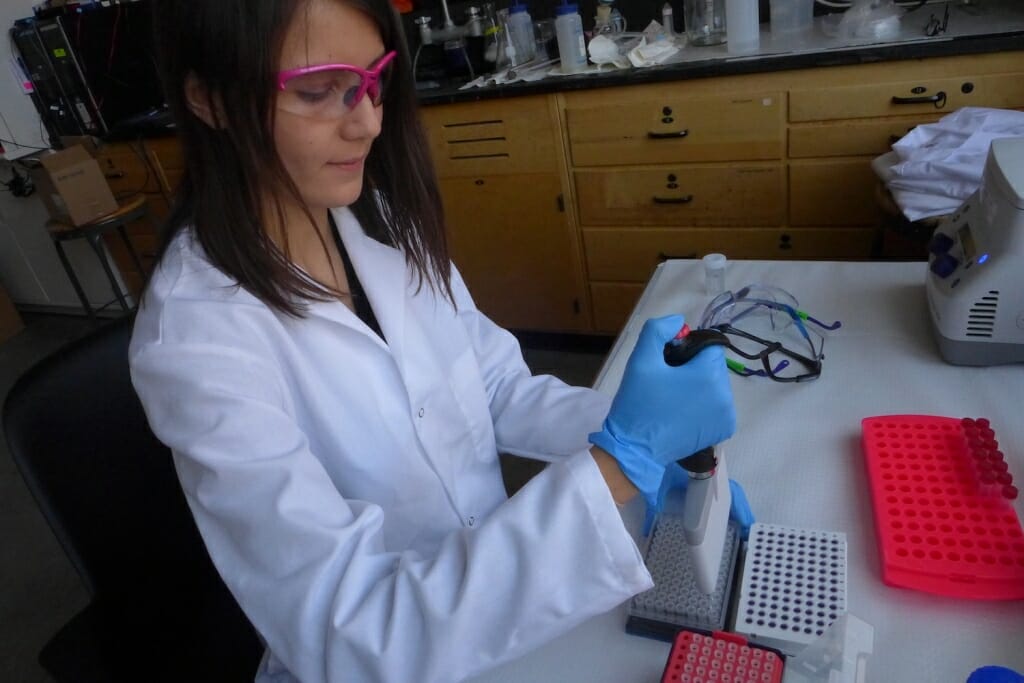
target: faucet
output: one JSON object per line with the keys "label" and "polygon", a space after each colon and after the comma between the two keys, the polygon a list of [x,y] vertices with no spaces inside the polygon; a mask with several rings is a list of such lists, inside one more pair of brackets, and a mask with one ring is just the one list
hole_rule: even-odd
{"label": "faucet", "polygon": [[461,51],[462,56],[469,71],[470,79],[475,78],[474,70],[466,48],[465,36],[483,36],[483,29],[478,8],[470,7],[468,11],[469,17],[465,25],[459,26],[452,20],[447,0],[440,0],[443,13],[443,26],[439,28],[431,27],[431,17],[426,15],[417,17],[414,21],[418,28],[420,40],[413,61],[413,76],[415,80],[418,69],[418,64],[421,52],[424,46],[433,45],[442,45],[446,51],[451,50]]}

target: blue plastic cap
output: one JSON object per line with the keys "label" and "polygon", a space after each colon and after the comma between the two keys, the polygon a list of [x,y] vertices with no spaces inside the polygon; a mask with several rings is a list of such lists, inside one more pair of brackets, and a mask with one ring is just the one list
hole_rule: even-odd
{"label": "blue plastic cap", "polygon": [[564,3],[557,6],[556,9],[556,15],[559,16],[574,14],[578,14],[578,5],[574,4]]}
{"label": "blue plastic cap", "polygon": [[999,666],[985,666],[974,671],[968,679],[967,683],[1024,683],[1024,676],[1010,669]]}
{"label": "blue plastic cap", "polygon": [[527,11],[527,7],[525,3],[516,2],[511,5],[509,9],[510,14],[518,13]]}

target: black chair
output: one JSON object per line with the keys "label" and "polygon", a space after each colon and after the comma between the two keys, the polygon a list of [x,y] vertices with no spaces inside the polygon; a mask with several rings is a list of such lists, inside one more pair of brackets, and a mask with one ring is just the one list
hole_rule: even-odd
{"label": "black chair", "polygon": [[263,649],[256,633],[214,569],[197,530],[177,480],[169,450],[154,437],[130,381],[127,354],[133,315],[100,329],[39,363],[22,377],[10,391],[3,409],[3,424],[10,452],[44,515],[91,596],[91,602],[49,641],[39,655],[40,664],[58,681],[79,683],[132,681],[252,681]]}

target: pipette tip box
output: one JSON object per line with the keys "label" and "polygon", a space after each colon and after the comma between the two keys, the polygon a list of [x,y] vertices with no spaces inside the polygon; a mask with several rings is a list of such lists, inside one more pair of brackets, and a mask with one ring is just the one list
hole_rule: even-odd
{"label": "pipette tip box", "polygon": [[658,518],[651,533],[644,556],[646,565],[652,576],[655,587],[634,597],[629,605],[626,629],[631,634],[671,641],[682,627],[710,631],[723,630],[725,625],[740,539],[736,523],[730,522],[727,529],[725,544],[718,580],[712,595],[704,594],[697,587],[686,544],[682,516],[662,513]]}
{"label": "pipette tip box", "polygon": [[787,655],[794,655],[822,635],[831,624],[847,610],[847,543],[845,533],[754,523],[749,534],[733,631],[747,637],[751,642],[777,649]]}
{"label": "pipette tip box", "polygon": [[1024,599],[1024,533],[1011,501],[1017,497],[1017,490],[992,426],[984,419],[915,415],[890,415],[865,418],[862,422],[863,447],[874,511],[875,529],[880,551],[882,580],[889,585],[960,598],[1001,600]]}

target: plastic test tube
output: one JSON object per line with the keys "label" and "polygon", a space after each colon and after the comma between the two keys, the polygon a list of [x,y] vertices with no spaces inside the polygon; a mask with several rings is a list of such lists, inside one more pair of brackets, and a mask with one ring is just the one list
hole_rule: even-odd
{"label": "plastic test tube", "polygon": [[705,292],[710,296],[716,296],[725,290],[725,270],[727,263],[727,259],[725,255],[718,253],[706,254],[702,259],[705,272]]}

